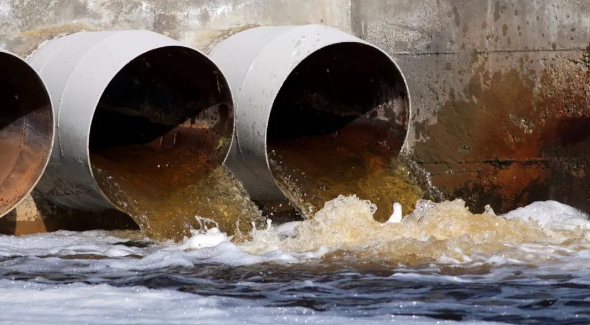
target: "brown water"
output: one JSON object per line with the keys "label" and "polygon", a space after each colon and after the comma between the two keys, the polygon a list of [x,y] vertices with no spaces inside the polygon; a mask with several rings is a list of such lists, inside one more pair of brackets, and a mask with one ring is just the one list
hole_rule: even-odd
{"label": "brown water", "polygon": [[412,213],[416,201],[425,197],[431,198],[425,182],[408,160],[395,158],[386,142],[367,144],[373,142],[356,133],[351,135],[325,135],[270,142],[269,146],[271,169],[280,187],[305,218],[309,219],[329,201],[341,195],[357,195],[359,198],[373,202],[377,207],[375,219],[381,222],[387,221],[393,212],[393,202],[400,202],[404,208],[404,213]]}
{"label": "brown water", "polygon": [[361,200],[354,196],[341,196],[329,202],[311,219],[299,223],[291,236],[283,236],[271,229],[253,231],[253,240],[238,244],[242,249],[253,254],[259,254],[270,248],[290,252],[313,252],[325,247],[332,251],[323,257],[325,261],[348,264],[358,263],[384,267],[400,265],[416,266],[431,263],[458,263],[468,261],[475,256],[501,255],[505,258],[511,258],[523,260],[534,260],[532,251],[523,252],[519,249],[523,244],[544,242],[548,245],[566,243],[570,248],[582,243],[586,244],[584,229],[548,230],[537,223],[521,218],[507,219],[490,213],[478,214],[470,213],[463,200],[447,201],[436,204],[430,201],[419,201],[416,209],[399,224],[377,222],[374,218],[376,206],[368,201]]}
{"label": "brown water", "polygon": [[215,224],[223,231],[231,235],[241,236],[250,232],[253,223],[264,223],[262,215],[240,183],[228,169],[208,160],[207,156],[187,148],[169,148],[165,149],[136,145],[128,145],[95,152],[90,155],[94,174],[101,189],[114,205],[131,216],[145,233],[149,237],[159,241],[166,240],[178,241],[190,235],[190,229],[200,229],[204,223]]}

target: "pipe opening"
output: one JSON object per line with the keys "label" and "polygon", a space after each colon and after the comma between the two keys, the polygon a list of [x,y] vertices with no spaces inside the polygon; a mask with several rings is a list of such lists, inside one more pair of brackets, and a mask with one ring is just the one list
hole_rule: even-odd
{"label": "pipe opening", "polygon": [[[150,212],[157,214],[166,208],[171,196],[179,193],[209,177],[213,170],[221,166],[228,152],[233,133],[234,119],[233,103],[229,87],[220,70],[207,58],[198,52],[186,48],[170,46],[153,50],[138,57],[126,65],[112,80],[102,95],[95,112],[90,132],[89,151],[93,173],[104,196],[118,208],[128,213],[142,226],[141,216],[145,217]],[[163,228],[167,221],[161,220]],[[183,202],[185,207],[191,202]],[[172,214],[180,211],[168,211]]]}
{"label": "pipe opening", "polygon": [[43,82],[34,70],[22,60],[8,53],[0,52],[0,101],[1,105],[0,114],[0,216],[4,215],[17,205],[33,188],[45,170],[52,147],[53,135],[53,117],[50,97]]}
{"label": "pipe opening", "polygon": [[[384,222],[392,212],[392,202],[401,201],[407,196],[407,201],[415,205],[418,188],[409,189],[398,168],[392,168],[392,162],[399,154],[406,136],[409,113],[409,96],[403,76],[389,57],[376,48],[361,43],[342,43],[323,48],[307,57],[295,68],[281,88],[273,105],[268,126],[267,147],[272,172],[280,188],[306,217],[310,217],[328,201],[340,195],[357,195],[363,199],[368,199],[379,206],[377,218]],[[401,186],[402,190],[395,188]]]}

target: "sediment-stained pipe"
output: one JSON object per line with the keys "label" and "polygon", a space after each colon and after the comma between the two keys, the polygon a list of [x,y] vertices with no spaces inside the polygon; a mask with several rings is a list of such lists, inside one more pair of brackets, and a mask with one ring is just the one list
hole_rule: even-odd
{"label": "sediment-stained pipe", "polygon": [[[406,138],[410,109],[409,93],[402,72],[393,60],[382,50],[347,33],[325,26],[310,25],[254,28],[234,35],[218,44],[209,55],[226,73],[234,94],[236,107],[236,135],[227,164],[243,183],[253,199],[264,201],[284,200],[285,194],[277,183],[275,167],[290,169],[306,169],[305,165],[316,164],[319,168],[317,177],[327,177],[315,185],[346,188],[346,184],[336,184],[346,180],[367,176],[367,170],[378,167],[398,155]],[[321,173],[331,168],[353,173],[340,179]],[[335,152],[330,142],[337,146],[344,143],[347,151]],[[307,155],[307,150],[315,150],[312,156]],[[362,156],[349,159],[355,152]]]}
{"label": "sediment-stained pipe", "polygon": [[[39,191],[54,202],[67,207],[86,210],[101,210],[115,207],[126,211],[127,199],[132,198],[135,212],[142,210],[142,195],[148,194],[154,197],[173,191],[177,187],[190,186],[195,175],[206,174],[215,166],[221,166],[229,150],[233,133],[233,101],[229,87],[222,73],[214,63],[203,54],[163,35],[147,31],[115,31],[111,32],[82,32],[52,40],[41,46],[30,58],[29,62],[43,77],[56,105],[54,115],[57,125],[55,144],[49,167],[37,187]],[[115,176],[116,183],[109,182]]]}
{"label": "sediment-stained pipe", "polygon": [[37,183],[47,165],[53,143],[54,123],[50,96],[43,82],[39,76],[26,62],[15,55],[0,49],[0,217],[5,215],[21,202]]}

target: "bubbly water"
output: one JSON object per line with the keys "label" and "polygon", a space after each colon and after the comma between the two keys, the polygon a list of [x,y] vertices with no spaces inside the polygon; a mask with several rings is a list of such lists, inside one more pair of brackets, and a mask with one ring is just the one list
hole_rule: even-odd
{"label": "bubbly water", "polygon": [[190,229],[199,229],[204,219],[195,219],[195,215],[205,216],[226,231],[236,235],[246,234],[253,228],[250,224],[264,222],[264,218],[241,184],[227,168],[209,160],[205,155],[198,155],[183,148],[162,150],[137,146],[125,146],[108,149],[98,154],[92,154],[93,168],[94,175],[103,192],[110,198],[113,204],[132,217],[146,235],[155,240],[171,240],[180,241],[185,236],[190,234]]}
{"label": "bubbly water", "polygon": [[0,236],[0,324],[283,324],[292,323],[347,324],[452,324],[458,321],[469,324],[510,323],[545,324],[590,324],[590,224],[585,214],[557,202],[539,202],[498,217],[490,209],[484,214],[471,214],[460,200],[436,204],[429,201],[419,201],[414,212],[398,224],[384,224],[374,221],[375,205],[352,196],[339,196],[318,212],[314,219],[254,229],[247,240],[229,237],[215,228],[197,230],[181,244],[153,242],[138,232],[61,232],[20,237]]}
{"label": "bubbly water", "polygon": [[382,222],[387,220],[393,211],[392,202],[397,201],[405,205],[408,211],[413,210],[415,202],[419,199],[430,196],[428,192],[429,188],[422,178],[413,167],[408,159],[394,158],[390,148],[383,144],[374,144],[375,139],[367,140],[358,131],[346,137],[341,135],[337,137],[330,135],[300,138],[291,140],[269,142],[270,166],[278,186],[304,218],[310,219],[329,201],[340,195],[354,195],[372,202],[379,208],[374,215],[375,219]]}

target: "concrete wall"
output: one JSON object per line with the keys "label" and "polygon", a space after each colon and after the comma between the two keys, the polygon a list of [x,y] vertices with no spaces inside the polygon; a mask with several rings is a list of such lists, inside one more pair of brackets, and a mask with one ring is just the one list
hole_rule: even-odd
{"label": "concrete wall", "polygon": [[586,194],[590,183],[588,152],[590,148],[590,85],[588,44],[590,40],[590,2],[574,0],[353,0],[352,9],[352,28],[357,35],[384,48],[396,58],[409,82],[413,107],[412,123],[407,145],[407,152],[433,174],[433,180],[449,198],[462,197],[479,211],[489,202],[496,210],[504,211],[535,200],[556,199],[590,211],[590,197]]}
{"label": "concrete wall", "polygon": [[[326,24],[355,34],[382,47],[397,59],[408,79],[413,103],[412,121],[406,152],[433,174],[433,181],[449,198],[464,197],[473,208],[480,209],[489,202],[495,210],[504,211],[534,200],[554,198],[590,211],[590,196],[586,195],[590,182],[590,84],[588,44],[590,39],[590,2],[577,0],[244,0],[1,0],[0,5],[0,46],[23,56],[29,55],[44,40],[82,30],[129,29],[150,29],[206,51],[220,40],[235,32],[257,25]],[[15,212],[11,217],[30,220],[35,208],[21,210],[19,218]]]}
{"label": "concrete wall", "polygon": [[0,46],[24,56],[30,54],[42,41],[62,35],[84,30],[146,29],[158,32],[203,50],[208,50],[218,41],[226,37],[233,32],[260,25],[319,24],[323,24],[350,31],[350,0],[1,0],[0,5]]}

